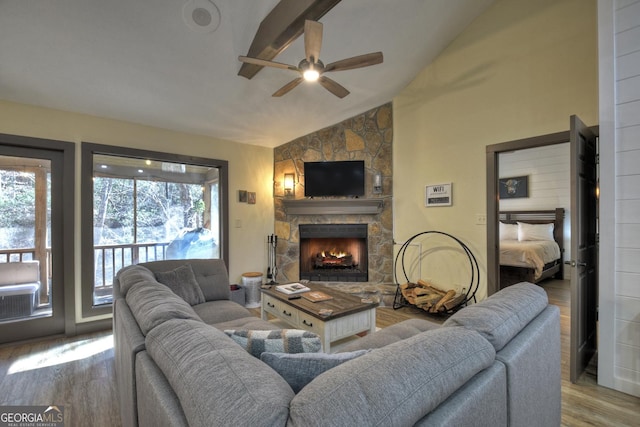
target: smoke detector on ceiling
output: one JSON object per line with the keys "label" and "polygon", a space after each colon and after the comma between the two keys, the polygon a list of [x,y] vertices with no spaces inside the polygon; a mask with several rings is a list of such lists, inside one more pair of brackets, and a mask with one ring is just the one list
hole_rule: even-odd
{"label": "smoke detector on ceiling", "polygon": [[211,0],[190,0],[183,6],[183,19],[187,26],[192,30],[199,33],[205,33],[214,32],[220,24],[221,20],[221,15],[217,6]]}

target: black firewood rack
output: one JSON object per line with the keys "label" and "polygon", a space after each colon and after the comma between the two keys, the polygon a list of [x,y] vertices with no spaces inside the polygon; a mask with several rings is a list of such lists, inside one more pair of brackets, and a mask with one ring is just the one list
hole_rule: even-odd
{"label": "black firewood rack", "polygon": [[[400,288],[400,284],[410,282],[406,266],[405,259],[406,251],[414,240],[421,238],[427,235],[441,235],[450,239],[455,243],[460,246],[466,255],[469,262],[470,281],[465,293],[464,298],[456,305],[444,311],[433,313],[425,311],[426,314],[438,317],[444,317],[449,316],[461,308],[465,306],[471,301],[476,302],[475,295],[479,287],[480,273],[477,259],[467,245],[453,235],[444,232],[431,230],[433,231],[424,231],[416,234],[404,242],[396,256],[394,264],[394,278],[396,286],[396,292],[393,305],[394,310],[407,306],[416,307],[407,301],[403,295]],[[398,280],[398,272],[401,271],[404,277],[404,281]]]}

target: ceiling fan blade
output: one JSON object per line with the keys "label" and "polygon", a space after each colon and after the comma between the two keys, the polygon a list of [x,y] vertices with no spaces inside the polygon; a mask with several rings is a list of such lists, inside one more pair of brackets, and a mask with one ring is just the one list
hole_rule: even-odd
{"label": "ceiling fan blade", "polygon": [[242,62],[262,66],[272,67],[291,70],[295,71],[299,71],[298,67],[291,65],[286,64],[257,58],[242,56],[237,57]]}
{"label": "ceiling fan blade", "polygon": [[271,96],[276,97],[280,97],[284,95],[290,91],[297,86],[304,80],[302,76],[291,81],[282,87]]}
{"label": "ceiling fan blade", "polygon": [[348,70],[353,69],[365,67],[378,64],[383,62],[383,56],[382,52],[374,52],[345,59],[334,62],[329,64],[325,66],[324,72]]}
{"label": "ceiling fan blade", "polygon": [[305,52],[306,58],[309,63],[316,63],[319,58],[322,41],[323,25],[317,21],[307,20],[306,19],[304,29],[304,36]]}
{"label": "ceiling fan blade", "polygon": [[350,93],[347,89],[333,80],[329,78],[324,76],[319,77],[318,82],[326,89],[336,96],[340,98],[344,98],[346,96]]}

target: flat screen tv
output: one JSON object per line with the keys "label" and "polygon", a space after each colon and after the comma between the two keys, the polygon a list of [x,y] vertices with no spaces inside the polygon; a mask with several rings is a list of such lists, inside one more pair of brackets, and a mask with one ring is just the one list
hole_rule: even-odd
{"label": "flat screen tv", "polygon": [[306,162],[304,162],[305,197],[351,196],[356,197],[363,196],[365,192],[365,178],[364,161],[361,160],[357,161]]}

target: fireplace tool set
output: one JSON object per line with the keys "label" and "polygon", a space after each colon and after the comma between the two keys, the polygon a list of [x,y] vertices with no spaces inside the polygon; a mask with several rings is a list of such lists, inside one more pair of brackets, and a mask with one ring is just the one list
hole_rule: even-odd
{"label": "fireplace tool set", "polygon": [[278,271],[276,263],[276,252],[278,236],[273,234],[267,236],[268,253],[267,284],[272,285],[277,284],[276,280]]}

